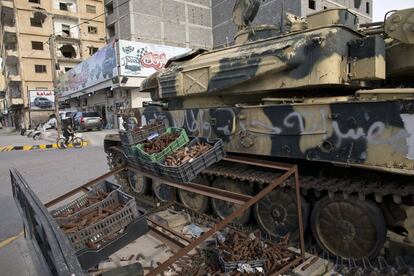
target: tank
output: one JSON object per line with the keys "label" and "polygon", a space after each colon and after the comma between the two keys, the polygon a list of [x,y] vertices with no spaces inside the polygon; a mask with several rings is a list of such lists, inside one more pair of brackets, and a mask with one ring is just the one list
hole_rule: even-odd
{"label": "tank", "polygon": [[[322,250],[345,259],[364,260],[381,256],[412,255],[414,239],[414,8],[389,13],[384,23],[359,24],[357,16],[347,9],[329,9],[301,18],[290,14],[277,26],[250,26],[261,2],[252,0],[236,1],[233,17],[238,29],[234,45],[210,51],[198,50],[170,59],[164,68],[146,79],[141,86],[142,92],[150,92],[153,103],[135,112],[135,116],[143,124],[162,119],[168,126],[183,127],[190,135],[222,138],[228,154],[297,164],[300,171],[304,220],[308,233]],[[236,220],[241,224],[256,224],[271,237],[280,238],[290,232],[293,242],[298,226],[294,222],[296,205],[293,192],[288,182],[285,187],[270,193],[260,202]],[[145,195],[152,189],[157,198],[162,201],[177,200],[199,212],[211,212],[223,219],[234,206],[222,201],[180,191],[144,177],[128,173],[121,180],[133,186],[135,195]],[[203,183],[223,189],[251,194],[264,184],[259,181],[246,180],[252,169],[236,167],[224,161],[206,170],[198,179]],[[124,157],[117,135],[112,135],[105,138],[105,147],[112,167],[122,163]],[[256,171],[257,175],[266,175],[266,171]]]}

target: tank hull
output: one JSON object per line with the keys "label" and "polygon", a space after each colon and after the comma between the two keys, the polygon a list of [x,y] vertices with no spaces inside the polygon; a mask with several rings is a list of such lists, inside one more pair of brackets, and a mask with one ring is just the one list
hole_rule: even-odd
{"label": "tank hull", "polygon": [[346,101],[326,103],[268,104],[256,106],[210,108],[206,109],[196,108],[181,110],[166,111],[156,107],[148,107],[142,110],[142,119],[144,124],[156,119],[161,119],[171,126],[184,128],[189,134],[197,136],[217,137],[223,139],[226,151],[230,153],[248,154],[266,157],[287,158],[291,159],[324,162],[329,162],[339,165],[361,167],[405,174],[414,175],[414,109],[414,100],[392,100],[376,101],[350,99]]}

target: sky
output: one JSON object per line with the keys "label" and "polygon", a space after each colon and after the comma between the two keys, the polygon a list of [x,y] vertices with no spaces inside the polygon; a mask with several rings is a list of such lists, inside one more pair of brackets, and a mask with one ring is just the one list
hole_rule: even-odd
{"label": "sky", "polygon": [[398,10],[408,8],[414,8],[414,0],[373,0],[373,6],[374,12],[373,17],[374,15],[373,21],[383,21],[384,16],[387,11],[396,9]]}

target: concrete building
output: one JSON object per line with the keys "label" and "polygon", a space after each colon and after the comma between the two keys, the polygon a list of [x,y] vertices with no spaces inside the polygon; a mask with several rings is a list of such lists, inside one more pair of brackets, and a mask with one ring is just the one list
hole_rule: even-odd
{"label": "concrete building", "polygon": [[[280,24],[283,12],[288,12],[303,17],[307,15],[324,9],[335,8],[348,8],[358,15],[360,23],[372,22],[372,0],[266,0],[261,6],[257,16],[252,24],[254,25],[265,24]],[[232,23],[232,12],[236,0],[211,0],[212,4],[212,12],[213,34],[214,47],[223,47],[224,45],[231,44],[238,28]]]}
{"label": "concrete building", "polygon": [[[191,48],[204,48],[211,49],[213,45],[212,34],[211,0],[105,0],[107,41],[122,41],[115,43],[115,47],[117,59],[117,71],[115,76],[109,79],[100,75],[101,82],[89,85],[90,81],[81,89],[76,89],[71,93],[62,94],[61,100],[68,106],[67,110],[77,110],[98,111],[110,127],[118,127],[119,113],[126,109],[131,108],[141,107],[143,102],[150,100],[150,95],[138,92],[141,82],[145,78],[145,74],[134,75],[132,71],[128,72],[127,68],[142,67],[137,60],[137,48],[153,54],[152,57],[161,58],[164,53],[171,54],[187,51]],[[129,46],[134,52],[135,56],[125,54]],[[98,61],[99,66],[104,67],[103,63]],[[82,68],[78,68],[74,71],[80,72]],[[133,65],[124,64],[132,61]]]}
{"label": "concrete building", "polygon": [[212,25],[211,0],[132,0],[105,0],[105,8],[107,12],[106,22],[108,37],[113,37],[126,40],[188,48],[212,48],[213,43],[212,36]]}
{"label": "concrete building", "polygon": [[51,35],[55,36],[55,50],[57,61],[56,67],[58,75],[68,71],[83,59],[89,57],[105,44],[105,30],[104,15],[97,16],[104,13],[104,4],[102,0],[17,0],[13,1],[3,0],[1,4],[1,54],[4,60],[2,69],[6,79],[6,100],[8,104],[8,117],[12,124],[18,127],[45,121],[52,112],[52,108],[47,108],[36,110],[30,110],[29,92],[34,90],[49,91],[53,90],[52,59],[48,41]]}

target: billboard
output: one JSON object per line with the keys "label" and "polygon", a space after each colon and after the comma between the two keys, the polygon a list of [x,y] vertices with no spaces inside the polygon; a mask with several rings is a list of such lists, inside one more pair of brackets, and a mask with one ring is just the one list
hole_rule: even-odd
{"label": "billboard", "polygon": [[191,51],[191,49],[144,43],[123,40],[119,40],[119,54],[120,76],[130,76],[147,77],[165,66],[166,62],[172,57]]}
{"label": "billboard", "polygon": [[104,47],[100,49],[92,56],[88,59],[77,65],[69,71],[59,77],[56,83],[56,90],[59,95],[64,97],[73,93],[81,91],[112,78],[113,77],[118,75],[116,60],[115,42],[111,42]]}
{"label": "billboard", "polygon": [[30,101],[29,108],[32,110],[54,110],[54,103],[55,99],[54,95],[54,91],[50,90],[29,90],[29,103]]}

